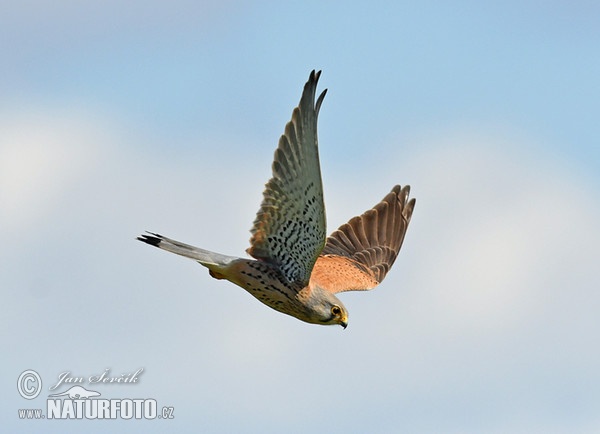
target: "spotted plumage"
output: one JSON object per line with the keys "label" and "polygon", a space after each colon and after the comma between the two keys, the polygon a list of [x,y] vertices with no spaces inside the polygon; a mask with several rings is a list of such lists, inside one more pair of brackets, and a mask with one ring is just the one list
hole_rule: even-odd
{"label": "spotted plumage", "polygon": [[154,233],[140,235],[139,240],[163,249],[195,260],[209,269],[210,275],[217,279],[226,279],[243,288],[269,307],[309,323],[347,325],[348,312],[335,293],[351,290],[369,290],[381,283],[396,259],[400,249],[414,209],[415,199],[409,199],[410,186],[396,186],[374,207],[343,225],[326,238],[325,212],[317,141],[317,117],[326,92],[322,92],[315,101],[317,83],[321,72],[312,71],[304,89],[299,105],[293,111],[291,120],[286,126],[275,153],[271,178],[266,185],[261,205],[251,230],[250,247],[246,250],[254,259],[227,256],[182,243]]}

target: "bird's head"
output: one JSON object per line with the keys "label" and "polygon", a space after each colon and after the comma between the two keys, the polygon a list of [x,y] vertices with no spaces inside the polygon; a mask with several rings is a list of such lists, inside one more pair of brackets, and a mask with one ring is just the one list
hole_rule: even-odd
{"label": "bird's head", "polygon": [[315,286],[312,290],[309,304],[311,311],[311,318],[313,323],[328,325],[334,325],[339,324],[345,329],[348,324],[348,311],[340,300],[332,293]]}

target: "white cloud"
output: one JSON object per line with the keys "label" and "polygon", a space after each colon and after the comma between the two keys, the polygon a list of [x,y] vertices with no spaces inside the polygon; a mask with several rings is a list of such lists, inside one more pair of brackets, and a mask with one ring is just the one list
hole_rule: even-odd
{"label": "white cloud", "polygon": [[110,143],[100,126],[80,113],[70,112],[51,113],[35,110],[2,116],[0,127],[0,197],[3,211],[0,218],[3,229],[10,232],[21,231],[33,223],[42,219],[57,208],[63,193],[67,189],[95,165],[99,156]]}
{"label": "white cloud", "polygon": [[600,240],[593,223],[600,218],[598,198],[573,174],[562,168],[560,162],[542,158],[526,151],[527,142],[516,143],[488,136],[459,133],[449,138],[439,139],[438,146],[425,146],[428,150],[406,165],[411,168],[405,178],[410,179],[418,202],[408,243],[426,258],[420,269],[423,284],[433,289],[439,304],[440,314],[452,312],[453,325],[462,324],[467,327],[508,327],[516,321],[528,321],[532,314],[541,313],[548,294],[564,289],[558,286],[560,277],[565,277],[571,270],[559,268],[561,264],[574,263],[587,270],[595,268],[592,246]]}

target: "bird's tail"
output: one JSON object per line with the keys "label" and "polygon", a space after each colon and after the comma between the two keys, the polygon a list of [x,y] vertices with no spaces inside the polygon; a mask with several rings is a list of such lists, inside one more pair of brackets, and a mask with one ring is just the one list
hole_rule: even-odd
{"label": "bird's tail", "polygon": [[194,260],[205,266],[211,270],[217,273],[232,262],[240,258],[224,255],[206,250],[177,241],[168,238],[155,233],[148,232],[136,238],[138,240],[165,250]]}

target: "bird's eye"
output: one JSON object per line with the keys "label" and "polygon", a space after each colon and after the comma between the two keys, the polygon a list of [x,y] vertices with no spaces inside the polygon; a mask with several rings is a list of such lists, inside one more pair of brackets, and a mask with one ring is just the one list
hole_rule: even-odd
{"label": "bird's eye", "polygon": [[331,311],[332,315],[337,316],[341,314],[341,308],[339,306],[335,305],[331,308]]}

